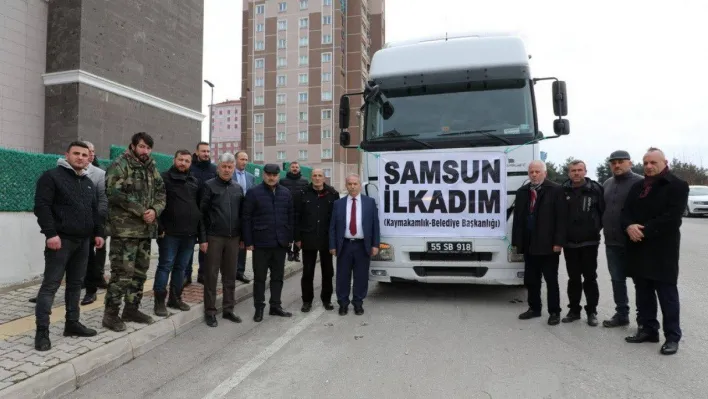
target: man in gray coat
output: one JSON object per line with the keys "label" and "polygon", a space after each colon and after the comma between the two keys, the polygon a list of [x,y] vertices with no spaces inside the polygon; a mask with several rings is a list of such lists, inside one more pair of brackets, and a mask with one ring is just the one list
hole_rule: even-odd
{"label": "man in gray coat", "polygon": [[604,182],[604,194],[605,210],[602,218],[608,267],[612,282],[614,301],[616,305],[616,313],[611,319],[603,321],[603,326],[609,328],[629,325],[629,304],[626,281],[627,277],[627,264],[626,245],[628,237],[622,228],[620,222],[620,215],[627,196],[631,187],[637,182],[643,180],[643,177],[633,172],[631,158],[627,151],[619,150],[613,152],[610,156],[609,161],[613,176]]}
{"label": "man in gray coat", "polygon": [[[107,288],[107,284],[104,277],[104,271],[106,260],[106,251],[105,246],[99,249],[90,248],[87,269],[84,281],[84,285],[86,289],[85,295],[80,304],[87,305],[93,303],[96,299],[96,295],[98,288]],[[86,170],[87,175],[98,189],[98,197],[99,215],[101,218],[101,223],[104,223],[107,216],[108,201],[105,188],[105,171],[94,165],[95,155],[95,148],[93,144],[87,141],[83,141],[89,148],[89,164]],[[103,237],[105,242],[106,237]]]}

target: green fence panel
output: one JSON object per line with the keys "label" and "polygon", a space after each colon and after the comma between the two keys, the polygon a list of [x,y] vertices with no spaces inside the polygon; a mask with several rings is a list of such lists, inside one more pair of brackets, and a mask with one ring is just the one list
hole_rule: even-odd
{"label": "green fence panel", "polygon": [[36,183],[43,172],[56,167],[58,159],[63,156],[52,154],[29,153],[9,149],[0,148],[0,211],[9,212],[24,212],[33,211]]}

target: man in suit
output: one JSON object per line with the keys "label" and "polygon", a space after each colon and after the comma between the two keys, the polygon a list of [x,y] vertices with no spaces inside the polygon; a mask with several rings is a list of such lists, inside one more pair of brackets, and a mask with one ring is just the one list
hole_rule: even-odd
{"label": "man in suit", "polygon": [[340,307],[339,314],[343,316],[348,313],[351,279],[352,273],[354,282],[352,303],[356,314],[361,316],[364,312],[363,303],[368,291],[368,278],[370,262],[370,257],[378,255],[380,240],[380,231],[377,206],[373,198],[361,194],[361,184],[360,177],[355,174],[351,174],[346,178],[347,196],[339,199],[335,202],[330,223],[329,238],[329,245],[330,253],[337,257],[336,293]]}
{"label": "man in suit", "polygon": [[[245,195],[249,189],[255,185],[255,176],[249,172],[246,171],[246,166],[249,160],[248,154],[244,151],[240,151],[235,154],[236,160],[236,164],[232,179],[240,185]],[[237,265],[236,280],[240,281],[247,284],[251,281],[244,277],[246,256],[247,254],[245,247],[239,249]]]}

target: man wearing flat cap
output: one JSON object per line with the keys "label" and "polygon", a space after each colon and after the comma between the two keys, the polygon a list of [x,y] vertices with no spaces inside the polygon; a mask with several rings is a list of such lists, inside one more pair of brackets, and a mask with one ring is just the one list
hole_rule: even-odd
{"label": "man wearing flat cap", "polygon": [[265,289],[267,273],[270,269],[270,315],[285,317],[292,317],[291,313],[284,310],[281,305],[281,295],[283,284],[285,260],[287,249],[293,241],[294,213],[293,200],[290,191],[279,184],[280,167],[275,164],[265,164],[263,171],[263,183],[255,186],[247,191],[243,211],[243,240],[247,249],[253,252],[254,290],[255,322],[262,322],[265,305]]}
{"label": "man wearing flat cap", "polygon": [[602,222],[605,240],[606,256],[613,289],[613,296],[616,307],[616,312],[612,318],[603,322],[603,326],[609,328],[629,325],[629,303],[626,284],[627,274],[626,243],[629,238],[621,226],[620,220],[621,212],[630,189],[636,182],[641,181],[642,177],[632,171],[632,163],[629,153],[623,150],[616,150],[609,157],[609,166],[613,175],[603,183],[604,191],[605,210],[602,218]]}

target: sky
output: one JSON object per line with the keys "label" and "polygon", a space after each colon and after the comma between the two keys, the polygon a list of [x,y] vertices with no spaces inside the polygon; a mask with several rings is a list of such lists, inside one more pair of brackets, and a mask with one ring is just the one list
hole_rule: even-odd
{"label": "sky", "polygon": [[[512,32],[522,37],[531,56],[531,72],[534,77],[556,77],[567,82],[571,134],[568,136],[543,142],[540,149],[548,153],[548,161],[559,163],[571,156],[587,161],[589,177],[594,177],[595,167],[614,150],[625,149],[638,163],[649,146],[662,148],[667,155],[708,167],[708,122],[700,116],[708,107],[708,80],[705,73],[708,55],[708,26],[705,22],[706,6],[700,1],[643,2],[632,0],[611,1],[599,0],[589,4],[550,0],[506,0],[484,1],[458,0],[386,0],[385,19],[387,42],[433,35],[486,30]],[[215,84],[215,102],[240,98],[242,0],[205,0],[204,77]],[[550,82],[539,82],[536,87],[540,130],[551,136],[553,119]],[[208,113],[211,92],[205,84],[203,94],[203,113]],[[202,137],[208,137],[208,123],[205,119]]]}

